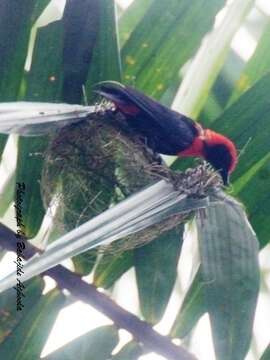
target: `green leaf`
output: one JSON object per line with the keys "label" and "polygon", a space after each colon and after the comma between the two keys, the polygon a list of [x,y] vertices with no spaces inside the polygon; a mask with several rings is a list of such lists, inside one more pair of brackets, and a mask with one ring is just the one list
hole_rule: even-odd
{"label": "green leaf", "polygon": [[111,354],[113,350],[118,343],[118,329],[114,326],[110,325],[97,328],[83,335],[57,350],[51,354],[44,358],[44,360],[71,360],[77,358],[81,360],[106,360],[111,358]]}
{"label": "green leaf", "polygon": [[262,360],[270,360],[270,345],[268,345],[263,354],[261,358],[259,359]]}
{"label": "green leaf", "polygon": [[169,335],[174,338],[183,338],[190,333],[201,317],[207,310],[205,303],[204,293],[206,285],[202,278],[201,269],[199,269],[188,290],[178,313],[175,320]]}
{"label": "green leaf", "polygon": [[180,254],[182,244],[183,226],[178,226],[178,227],[162,234],[161,236],[150,243],[140,248],[134,250],[134,256],[136,276],[140,302],[140,307],[142,314],[146,320],[152,324],[157,323],[163,315],[167,305],[176,280],[177,272],[177,266]]}
{"label": "green leaf", "polygon": [[247,90],[253,86],[257,80],[264,76],[266,73],[270,71],[270,44],[269,40],[270,32],[270,22],[269,22],[260,38],[254,53],[247,63],[240,77],[237,81],[235,85],[234,91],[229,101],[229,106],[236,100]]}
{"label": "green leaf", "polygon": [[53,102],[62,100],[61,95],[63,76],[62,58],[63,46],[63,21],[57,21],[37,29],[37,32],[30,71],[26,73],[24,85],[24,99],[27,101],[36,101]]}
{"label": "green leaf", "polygon": [[[240,197],[247,207],[247,211],[250,215],[251,223],[254,228],[257,232],[261,246],[265,245],[270,240],[269,236],[270,222],[266,220],[270,210],[268,193],[269,175],[269,151],[270,113],[270,103],[268,94],[270,90],[270,74],[266,74],[250,89],[248,90],[213,123],[213,127],[219,132],[232,138],[235,142],[238,149],[242,150],[237,167],[232,176],[234,194]],[[260,204],[264,203],[263,212]]]}
{"label": "green leaf", "polygon": [[89,274],[93,268],[96,262],[97,255],[95,250],[93,251],[88,251],[72,258],[72,260],[74,267],[74,271],[78,274],[82,276],[85,276]]}
{"label": "green leaf", "polygon": [[100,287],[107,289],[111,287],[121,276],[133,266],[134,262],[133,255],[133,251],[126,251],[119,254],[107,254],[105,253],[99,262],[95,270],[94,277],[94,282],[95,286]]}
{"label": "green leaf", "polygon": [[0,134],[0,162],[2,158],[2,154],[4,150],[7,140],[7,135],[3,134]]}
{"label": "green leaf", "polygon": [[142,354],[143,356],[143,351],[142,346],[135,342],[135,341],[131,341],[125,345],[117,354],[112,357],[112,360],[137,360]]}
{"label": "green leaf", "polygon": [[[10,336],[12,336],[13,332],[17,325],[21,322],[23,317],[27,316],[32,310],[32,309],[40,300],[44,286],[44,281],[38,277],[24,284],[25,288],[22,295],[21,299],[21,303],[23,307],[21,311],[17,309],[17,301],[16,290],[13,288],[10,289],[1,294],[0,301],[0,311],[1,315],[0,320],[0,343],[1,343]],[[0,353],[1,351],[1,345],[0,346]]]}
{"label": "green leaf", "polygon": [[172,107],[176,110],[180,111],[189,116],[196,119],[200,113],[206,101],[212,87],[225,61],[230,48],[230,44],[234,36],[244,21],[247,15],[253,7],[255,0],[239,0],[231,3],[228,7],[224,17],[219,26],[212,31],[204,41],[196,56],[188,70],[177,94],[173,102]]}
{"label": "green leaf", "polygon": [[[43,0],[33,1],[35,0],[17,2],[6,0],[2,0],[0,7],[0,16],[2,20],[0,26],[1,59],[0,62],[0,101],[7,101],[16,100],[19,95],[20,89],[24,74],[24,67],[28,49],[30,33],[33,24],[41,13],[49,1],[47,0]],[[0,152],[1,154],[7,138],[5,135],[1,135],[0,146]]]}
{"label": "green leaf", "polygon": [[65,299],[64,295],[61,294],[57,288],[42,297],[39,301],[21,320],[17,327],[12,333],[0,346],[0,354],[1,358],[13,360],[19,359],[23,360],[38,359],[48,337],[50,331],[57,315],[64,303]]}
{"label": "green leaf", "polygon": [[201,260],[202,275],[206,285],[205,298],[210,318],[216,355],[219,360],[244,359],[249,347],[252,334],[253,322],[259,288],[258,243],[255,235],[240,204],[224,194],[220,193],[214,197],[218,202],[213,204],[197,217],[198,234]]}
{"label": "green leaf", "polygon": [[31,28],[39,13],[46,6],[48,2],[47,0],[38,0],[18,1],[2,0],[0,7],[0,15],[1,19],[0,30],[1,55],[0,68],[0,101],[13,101],[17,99],[24,71],[24,67],[28,49],[28,45]]}
{"label": "green leaf", "polygon": [[[270,198],[268,192],[270,180],[270,153],[264,157],[264,158],[251,168],[249,172],[247,173],[236,182],[236,187],[238,184],[242,187],[237,191],[237,186],[236,189],[237,196],[242,200],[248,210],[250,220],[260,242],[260,247],[264,247],[270,240]],[[240,185],[243,180],[244,185]]]}
{"label": "green leaf", "polygon": [[47,139],[43,137],[38,137],[34,138],[29,141],[29,138],[24,138],[20,137],[18,145],[18,163],[16,171],[16,183],[25,183],[25,192],[23,196],[22,209],[22,216],[25,227],[25,233],[28,238],[31,238],[35,236],[39,229],[44,215],[44,210],[40,192],[40,188],[41,174],[44,160],[43,155],[47,145]]}
{"label": "green leaf", "polygon": [[39,17],[50,2],[50,0],[39,0],[37,1],[36,1],[34,9],[32,15],[32,23],[34,24]]}
{"label": "green leaf", "polygon": [[93,51],[97,40],[99,23],[101,18],[100,7],[100,2],[96,1],[79,1],[68,1],[66,4],[63,17],[64,29],[63,56],[63,68],[64,76],[63,80],[62,97],[63,101],[69,103],[81,103],[83,92],[82,86],[85,84],[90,64],[92,63]]}
{"label": "green leaf", "polygon": [[[61,93],[63,73],[62,66],[63,32],[63,21],[57,21],[46,26],[46,27],[38,29],[35,45],[33,53],[31,69],[26,75],[24,83],[24,96],[26,101],[56,101],[61,99]],[[41,196],[40,185],[44,160],[44,154],[48,144],[48,140],[44,137],[26,138],[20,137],[18,147],[18,161],[16,179],[17,182],[24,182],[26,185],[26,191],[24,199],[24,210],[23,215],[26,228],[26,233],[29,238],[35,236],[39,229],[45,212]]]}
{"label": "green leaf", "polygon": [[1,189],[0,196],[0,202],[1,206],[0,209],[0,217],[3,217],[8,208],[13,201],[14,197],[14,193],[15,183],[16,180],[14,172],[13,172],[4,184]]}
{"label": "green leaf", "polygon": [[[216,119],[223,111],[223,104],[220,104],[217,97],[214,89],[212,89],[211,93],[210,93],[208,98],[201,113],[200,114],[200,120],[201,120],[205,123],[210,124],[213,119]],[[223,94],[224,86],[218,88],[218,94],[221,93]],[[219,79],[217,79],[218,84],[220,84]]]}
{"label": "green leaf", "polygon": [[[194,0],[191,5],[185,0],[171,0],[167,1],[159,0],[155,0],[151,5],[128,39],[125,44],[122,50],[122,55],[124,70],[124,80],[132,84],[135,83],[137,88],[141,89],[150,95],[160,98],[175,77],[181,67],[193,56],[203,37],[212,27],[217,12],[221,9],[225,2],[222,0],[214,0],[210,2],[205,0]],[[162,27],[160,20],[161,13],[162,15]]]}
{"label": "green leaf", "polygon": [[89,71],[86,85],[87,93],[90,99],[95,99],[92,93],[94,84],[104,80],[110,80],[121,81],[122,74],[121,69],[120,54],[118,42],[118,36],[116,22],[116,11],[114,2],[110,0],[99,0],[99,13],[100,15],[98,27],[98,36],[93,52],[93,57]]}
{"label": "green leaf", "polygon": [[246,92],[214,122],[213,127],[222,134],[230,136],[237,144],[238,149],[243,149],[247,145],[239,160],[239,163],[233,175],[232,179],[234,180],[238,178],[250,169],[254,165],[266,155],[269,153],[269,139],[268,135],[270,127],[270,103],[268,93],[270,89],[270,74],[267,74],[260,80],[249,90]]}
{"label": "green leaf", "polygon": [[149,8],[150,6],[155,0],[137,0],[132,2],[130,6],[126,9],[121,17],[120,16],[119,23],[119,38],[121,46],[128,40],[132,32],[138,24]]}

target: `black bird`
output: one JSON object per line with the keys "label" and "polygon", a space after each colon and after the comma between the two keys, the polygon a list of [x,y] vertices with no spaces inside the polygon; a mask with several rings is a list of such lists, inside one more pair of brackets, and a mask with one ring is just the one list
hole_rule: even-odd
{"label": "black bird", "polygon": [[195,121],[184,115],[172,110],[133,88],[116,82],[108,81],[97,84],[96,92],[114,103],[116,109],[123,114],[128,124],[139,134],[145,137],[148,146],[154,151],[158,153],[170,155],[201,157],[208,161],[215,169],[219,171],[225,185],[227,185],[229,175],[235,168],[237,161],[237,152],[234,143],[228,138],[209,129],[205,129]]}

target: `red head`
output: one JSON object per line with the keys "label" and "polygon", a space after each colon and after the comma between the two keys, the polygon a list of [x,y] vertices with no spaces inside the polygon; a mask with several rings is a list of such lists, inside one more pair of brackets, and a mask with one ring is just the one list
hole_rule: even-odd
{"label": "red head", "polygon": [[180,156],[196,156],[205,158],[215,169],[219,171],[225,185],[227,185],[229,176],[235,168],[237,161],[237,152],[234,143],[228,138],[209,129],[202,129],[198,124],[199,134],[195,139],[192,144],[189,148],[179,153]]}

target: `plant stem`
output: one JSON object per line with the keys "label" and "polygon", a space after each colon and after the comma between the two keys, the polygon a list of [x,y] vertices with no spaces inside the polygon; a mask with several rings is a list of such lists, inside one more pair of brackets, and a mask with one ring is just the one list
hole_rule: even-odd
{"label": "plant stem", "polygon": [[[60,265],[58,265],[41,274],[48,275],[56,281],[59,287],[67,289],[72,295],[94,307],[108,317],[120,328],[125,329],[131,333],[136,340],[144,345],[148,349],[156,352],[170,360],[195,360],[196,358],[185,349],[172,343],[169,338],[161,335],[154,330],[151,325],[141,320],[131,313],[122,308],[107,296],[99,291],[94,285],[86,283],[81,277]],[[7,250],[15,252],[17,247],[15,234],[11,229],[0,223],[0,245]],[[29,258],[40,251],[28,242],[25,242],[24,256],[25,260]]]}

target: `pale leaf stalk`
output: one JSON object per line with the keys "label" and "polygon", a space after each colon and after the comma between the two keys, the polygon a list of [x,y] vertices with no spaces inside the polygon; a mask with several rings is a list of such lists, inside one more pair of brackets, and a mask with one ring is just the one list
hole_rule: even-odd
{"label": "pale leaf stalk", "polygon": [[[195,199],[190,198],[184,194],[179,194],[169,182],[162,180],[135,194],[75,229],[61,237],[50,245],[43,254],[35,256],[26,263],[23,268],[24,274],[20,277],[20,281],[25,281],[57,265],[66,259],[98,246],[108,244],[121,238],[132,234],[144,229],[149,226],[156,224],[172,215],[207,207],[209,203],[208,197]],[[0,283],[0,292],[16,285],[16,273],[14,272],[3,279]]]}
{"label": "pale leaf stalk", "polygon": [[172,105],[173,109],[182,113],[194,119],[198,117],[209,95],[210,90],[216,79],[225,61],[232,40],[235,34],[242,24],[254,4],[254,0],[234,0],[228,9],[220,25],[209,34],[205,39],[190,66],[177,92]]}
{"label": "pale leaf stalk", "polygon": [[7,133],[9,134],[14,133],[26,136],[34,136],[49,133],[53,133],[54,130],[69,124],[75,123],[85,118],[90,114],[96,112],[96,106],[88,106],[64,104],[58,103],[27,102],[8,102],[0,104],[0,133]]}

